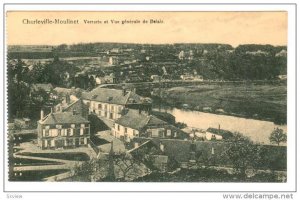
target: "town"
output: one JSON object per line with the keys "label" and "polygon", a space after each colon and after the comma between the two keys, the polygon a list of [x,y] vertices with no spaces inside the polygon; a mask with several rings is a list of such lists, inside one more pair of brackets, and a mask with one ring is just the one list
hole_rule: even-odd
{"label": "town", "polygon": [[[235,48],[226,44],[168,44],[164,45],[109,43],[84,44],[49,46],[30,45],[20,46],[8,46],[8,75],[9,121],[8,126],[9,148],[9,177],[10,181],[160,181],[244,182],[286,182],[286,47],[266,45],[241,45]],[[245,131],[246,122],[251,126],[257,126],[260,135],[256,137],[253,133]],[[245,127],[232,127],[233,121],[243,121]],[[272,88],[276,88],[279,95],[274,95]]]}

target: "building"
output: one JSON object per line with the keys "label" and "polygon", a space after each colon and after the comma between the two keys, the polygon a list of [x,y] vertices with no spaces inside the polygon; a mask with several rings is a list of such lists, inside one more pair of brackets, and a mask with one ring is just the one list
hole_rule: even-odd
{"label": "building", "polygon": [[60,112],[54,113],[52,112],[45,117],[43,115],[43,111],[41,111],[41,118],[38,122],[38,146],[42,149],[46,149],[69,148],[74,148],[82,146],[86,146],[89,144],[90,134],[90,124],[88,120],[80,115],[74,112]]}
{"label": "building", "polygon": [[115,137],[122,139],[126,141],[129,141],[135,137],[154,138],[166,138],[183,139],[187,139],[189,136],[185,133],[179,129],[172,125],[171,125],[155,116],[143,111],[129,109],[125,115],[115,121],[114,126],[112,129],[112,132]]}
{"label": "building", "polygon": [[118,57],[114,56],[110,56],[109,59],[108,63],[110,64],[108,65],[115,65],[119,64],[119,60]]}
{"label": "building", "polygon": [[183,74],[185,75],[181,75],[180,78],[183,80],[192,80],[199,81],[203,81],[203,77],[201,75],[197,75]]}
{"label": "building", "polygon": [[125,89],[121,90],[97,87],[93,90],[89,92],[82,93],[82,97],[83,101],[89,108],[90,113],[94,113],[98,116],[113,120],[117,119],[121,117],[125,108],[139,109],[148,110],[151,108],[151,102],[146,98],[144,98],[138,95],[133,91],[126,91]]}

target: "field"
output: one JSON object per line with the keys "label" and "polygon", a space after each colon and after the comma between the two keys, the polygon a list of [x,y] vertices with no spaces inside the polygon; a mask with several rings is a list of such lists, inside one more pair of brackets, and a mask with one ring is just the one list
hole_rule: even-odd
{"label": "field", "polygon": [[161,95],[161,101],[173,107],[184,108],[194,110],[231,115],[264,120],[272,121],[278,124],[286,124],[287,112],[287,88],[286,83],[268,84],[242,83],[222,83],[218,84],[206,84],[194,86],[176,87],[162,90]]}

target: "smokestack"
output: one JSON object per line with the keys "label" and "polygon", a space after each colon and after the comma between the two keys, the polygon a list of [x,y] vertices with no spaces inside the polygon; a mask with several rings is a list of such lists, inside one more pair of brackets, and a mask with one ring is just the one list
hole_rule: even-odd
{"label": "smokestack", "polygon": [[220,125],[219,123],[218,130],[219,136],[220,134]]}
{"label": "smokestack", "polygon": [[44,112],[45,111],[41,110],[40,115],[40,119],[43,120],[44,116]]}

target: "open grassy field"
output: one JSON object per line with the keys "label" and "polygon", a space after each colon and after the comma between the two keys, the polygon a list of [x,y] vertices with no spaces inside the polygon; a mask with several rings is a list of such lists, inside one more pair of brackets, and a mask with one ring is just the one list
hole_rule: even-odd
{"label": "open grassy field", "polygon": [[189,109],[194,110],[216,113],[239,116],[250,118],[267,120],[272,121],[278,124],[286,124],[287,110],[287,88],[286,83],[270,84],[242,83],[235,84],[223,83],[218,84],[206,84],[194,86],[176,87],[162,90],[161,95],[161,101],[169,105],[180,108],[185,107]]}

